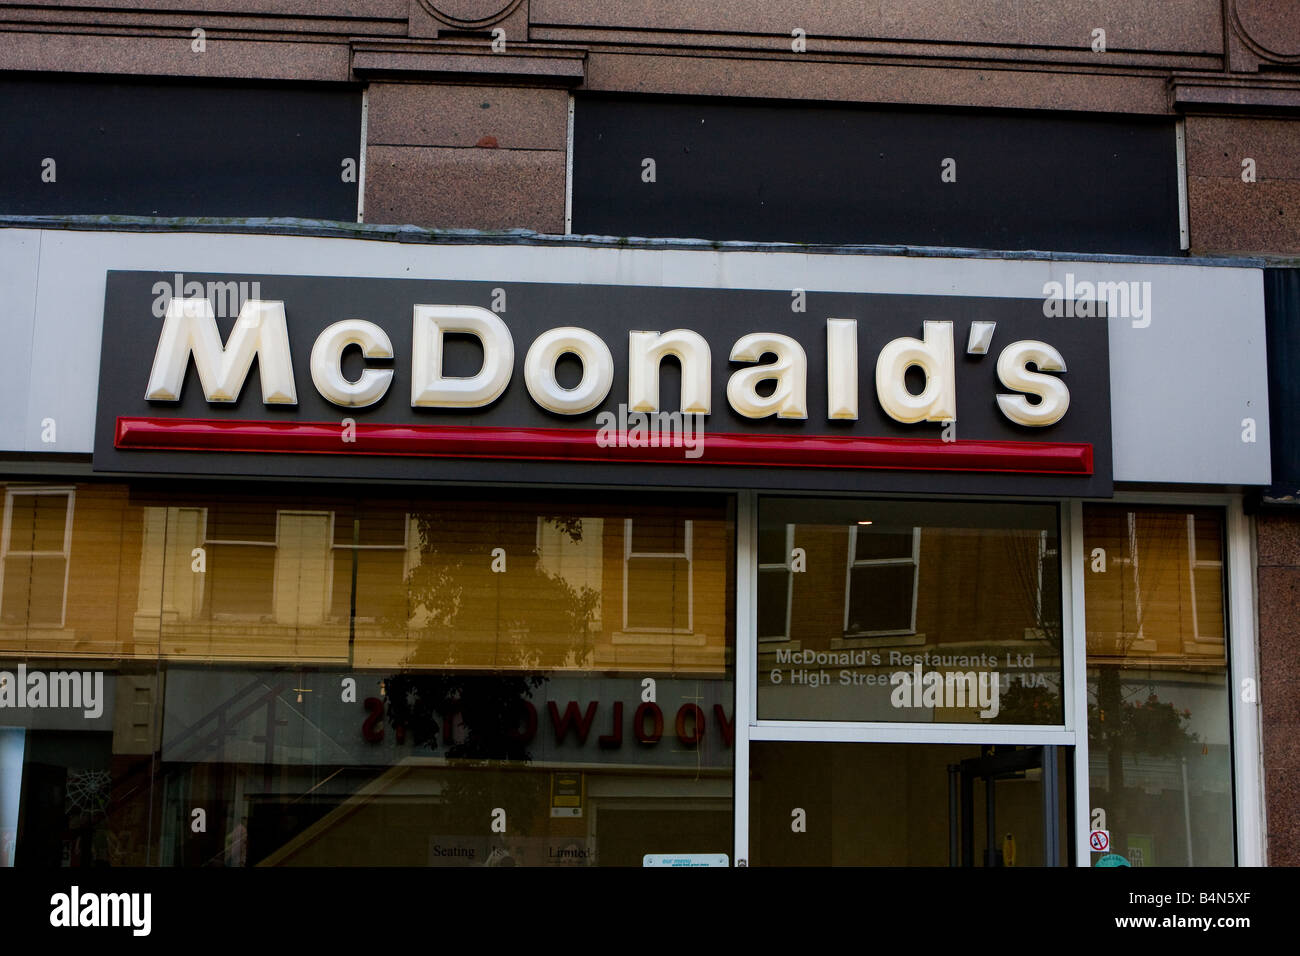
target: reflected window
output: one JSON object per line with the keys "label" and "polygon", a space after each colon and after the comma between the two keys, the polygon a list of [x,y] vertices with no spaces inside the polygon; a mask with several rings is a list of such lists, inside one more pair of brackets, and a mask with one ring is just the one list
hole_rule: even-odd
{"label": "reflected window", "polygon": [[1224,519],[1220,510],[1090,505],[1084,507],[1084,530],[1089,712],[1089,772],[1092,806],[1104,812],[1113,850],[1137,866],[1232,865],[1235,859],[1229,677],[1225,624]]}
{"label": "reflected window", "polygon": [[369,625],[386,619],[403,623],[409,616],[405,584],[412,565],[413,551],[411,515],[406,511],[368,509],[355,517],[342,512],[333,516],[331,555],[331,617],[338,622],[352,619]]}
{"label": "reflected window", "polygon": [[793,588],[795,553],[795,524],[781,525],[772,525],[762,529],[759,536],[757,614],[758,641],[789,641],[791,600]]}
{"label": "reflected window", "polygon": [[1055,505],[870,499],[810,499],[762,497],[759,504],[758,713],[762,719],[1061,725],[1064,721],[1058,512]]}
{"label": "reflected window", "polygon": [[1048,635],[1047,629],[1058,624],[1057,616],[1061,603],[1061,576],[1059,552],[1055,536],[1044,530],[1038,534],[1038,558],[1036,570],[1036,592],[1035,609],[1037,637],[1045,639]]}
{"label": "reflected window", "polygon": [[688,634],[693,633],[692,553],[693,521],[668,515],[624,520],[625,553],[624,558],[624,601],[623,630],[629,632],[667,631]]}
{"label": "reflected window", "polygon": [[[0,684],[11,694],[21,664],[31,672],[104,673],[95,714],[71,707],[0,709],[0,862],[21,866],[484,865],[639,865],[646,854],[732,854],[734,713],[734,514],[722,495],[675,496],[453,491],[352,496],[335,488],[205,488],[194,483],[77,484],[77,527],[71,528],[72,488],[9,487],[6,497],[4,562],[9,569],[36,556],[60,560],[55,599],[66,602],[66,629],[0,627]],[[19,576],[5,581],[5,616],[45,620],[33,599],[9,600]],[[206,830],[189,827],[195,805],[206,811]]]}
{"label": "reflected window", "polygon": [[849,555],[847,572],[844,631],[846,637],[863,637],[914,634],[916,627],[916,586],[920,563],[921,528],[894,530],[875,527],[874,522],[864,519],[849,527]]}
{"label": "reflected window", "polygon": [[583,602],[587,630],[592,636],[602,631],[602,606],[599,596],[603,593],[605,573],[603,547],[606,531],[605,518],[590,516],[580,517],[557,515],[536,517],[536,552],[539,570],[545,577],[562,586],[565,594],[576,596]]}
{"label": "reflected window", "polygon": [[[1223,640],[1224,624],[1222,593],[1223,569],[1221,528],[1217,522],[1203,517],[1198,527],[1195,513],[1186,515],[1188,539],[1188,582],[1192,611],[1192,640],[1195,645],[1208,646],[1209,653],[1216,653]],[[1198,601],[1198,594],[1210,596],[1209,600]]]}
{"label": "reflected window", "polygon": [[295,625],[319,624],[324,620],[331,585],[330,534],[333,516],[329,511],[285,511],[276,513],[277,532],[274,577],[273,619],[280,625]]}
{"label": "reflected window", "polygon": [[233,504],[211,505],[204,512],[202,547],[206,552],[205,582],[208,588],[203,602],[207,612],[213,619],[270,620],[273,615],[277,542],[277,512],[274,508]]}
{"label": "reflected window", "polygon": [[66,488],[6,488],[0,543],[0,624],[39,627],[62,627],[65,621],[67,580],[71,547],[74,490]]}

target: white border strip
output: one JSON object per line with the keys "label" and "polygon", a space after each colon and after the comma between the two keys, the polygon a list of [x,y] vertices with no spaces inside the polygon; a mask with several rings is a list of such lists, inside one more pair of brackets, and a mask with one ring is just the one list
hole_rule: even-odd
{"label": "white border strip", "polygon": [[1042,745],[1075,746],[1076,734],[1056,726],[1035,727],[1030,725],[996,726],[968,724],[896,723],[870,723],[819,721],[770,721],[758,721],[749,731],[750,740],[779,741],[892,743]]}
{"label": "white border strip", "polygon": [[[1079,281],[1152,281],[1152,295],[1171,302],[1236,302],[1240,320],[1255,319],[1262,331],[1263,291],[1261,268],[1141,263],[1098,263],[1064,260],[984,259],[878,255],[865,256],[785,252],[524,245],[451,244],[433,245],[341,238],[313,238],[259,234],[189,233],[130,233],[40,229],[44,240],[43,273],[54,267],[98,294],[95,316],[102,313],[105,270],[253,273],[259,274],[480,281],[561,282],[601,285],[788,291],[794,287],[832,292],[1042,299],[1045,282],[1065,280],[1069,272]],[[1112,326],[1112,343],[1131,323],[1117,318]]]}
{"label": "white border strip", "polygon": [[359,157],[357,163],[358,168],[357,181],[358,192],[357,203],[357,223],[364,223],[364,201],[366,174],[366,161],[368,130],[368,88],[362,90],[361,124]]}
{"label": "white border strip", "polygon": [[574,148],[574,123],[575,107],[573,94],[568,95],[566,146],[566,173],[564,235],[572,235],[573,166]]}
{"label": "white border strip", "polygon": [[[1241,498],[1233,498],[1227,505],[1228,596],[1230,620],[1230,691],[1233,733],[1233,756],[1238,866],[1261,866],[1267,863],[1266,830],[1264,826],[1263,765],[1261,744],[1257,642],[1256,567],[1252,520],[1243,513]],[[1252,681],[1254,691],[1249,702],[1243,700],[1245,680]]]}
{"label": "white border strip", "polygon": [[756,607],[757,561],[757,495],[751,491],[739,491],[736,496],[736,581],[735,592],[736,606],[735,625],[736,645],[734,733],[733,747],[735,778],[733,799],[734,841],[734,861],[737,866],[749,866],[749,793],[750,773],[749,746],[755,705],[757,641],[752,609]]}
{"label": "white border strip", "polygon": [[1090,829],[1091,823],[1089,757],[1087,726],[1087,659],[1086,610],[1084,596],[1086,559],[1083,548],[1082,501],[1072,499],[1063,510],[1063,539],[1061,549],[1063,569],[1066,573],[1063,595],[1063,627],[1069,626],[1071,654],[1063,656],[1071,671],[1068,721],[1077,729],[1074,753],[1074,797],[1075,865],[1081,867],[1091,867]]}
{"label": "white border strip", "polygon": [[1176,121],[1176,177],[1177,181],[1180,249],[1188,251],[1190,244],[1188,195],[1186,161],[1185,121],[1182,117]]}

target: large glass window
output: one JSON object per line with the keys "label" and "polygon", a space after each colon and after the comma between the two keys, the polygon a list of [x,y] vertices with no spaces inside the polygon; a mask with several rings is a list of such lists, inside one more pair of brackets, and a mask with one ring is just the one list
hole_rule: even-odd
{"label": "large glass window", "polygon": [[1089,505],[1083,510],[1087,625],[1089,770],[1092,809],[1101,811],[1114,850],[1136,866],[1231,865],[1234,861],[1232,759],[1224,565],[1224,518],[1218,509]]}
{"label": "large glass window", "polygon": [[1043,725],[1062,723],[1062,642],[1057,508],[1053,505],[763,498],[759,506],[758,673],[758,716],[762,719],[885,721]]}
{"label": "large glass window", "polygon": [[[590,496],[312,491],[92,483],[61,489],[14,484],[6,488],[5,596],[0,638],[0,862],[22,865],[549,865],[640,864],[644,854],[732,854],[734,722],[734,517],[727,497]],[[57,560],[58,568],[33,570],[33,558]],[[67,600],[63,625],[47,610]]]}
{"label": "large glass window", "polygon": [[[17,482],[5,484],[0,589],[0,865],[638,865],[647,854],[733,854],[736,515],[729,496],[259,486]],[[1014,866],[1069,861],[1072,775],[1088,774],[1089,814],[1110,830],[1112,848],[1135,865],[1220,865],[1235,862],[1225,514],[1217,508],[1094,504],[1083,507],[1089,766],[1074,768],[1063,698],[1062,566],[1056,504],[759,497],[752,612],[759,724],[749,731],[748,863]]]}

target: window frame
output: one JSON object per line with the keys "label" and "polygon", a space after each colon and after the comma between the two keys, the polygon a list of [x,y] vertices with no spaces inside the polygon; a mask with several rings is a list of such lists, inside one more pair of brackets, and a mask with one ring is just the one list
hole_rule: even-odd
{"label": "window frame", "polygon": [[[66,485],[6,485],[2,519],[0,519],[0,606],[3,601],[5,571],[9,557],[61,557],[63,561],[63,580],[61,588],[60,614],[58,623],[39,623],[33,624],[30,620],[21,625],[0,625],[4,627],[37,628],[51,630],[66,628],[68,583],[70,574],[72,530],[75,507],[76,486]],[[64,523],[63,547],[61,551],[32,551],[11,549],[13,498],[19,496],[66,496],[67,502]]]}
{"label": "window frame", "polygon": [[[1048,498],[1058,507],[1058,546],[1061,586],[1064,727],[1001,726],[967,728],[957,725],[758,720],[757,687],[760,646],[756,636],[758,570],[757,553],[759,497],[786,497],[788,493],[742,490],[737,492],[736,661],[735,782],[735,856],[738,864],[748,863],[750,843],[749,820],[750,805],[749,748],[750,741],[784,741],[962,743],[1063,745],[1073,748],[1073,777],[1063,774],[1062,786],[1073,786],[1074,865],[1086,868],[1094,862],[1088,842],[1090,819],[1087,725],[1087,659],[1084,578],[1088,568],[1082,538],[1084,503],[1216,507],[1224,509],[1225,634],[1227,638],[1233,754],[1232,760],[1237,866],[1263,865],[1266,859],[1258,697],[1243,700],[1245,679],[1257,686],[1255,563],[1252,519],[1245,514],[1241,495],[1124,491],[1111,498]],[[807,497],[890,499],[899,495],[831,493]],[[987,501],[987,497],[941,496],[946,501]]]}
{"label": "window frame", "polygon": [[[622,627],[620,633],[628,635],[646,634],[681,636],[689,637],[695,634],[694,624],[693,519],[688,518],[674,519],[684,521],[684,552],[634,552],[632,546],[633,518],[627,516],[624,520],[624,551],[622,563]],[[687,629],[679,630],[671,623],[666,627],[632,627],[628,625],[629,565],[633,558],[685,559],[687,566]]]}
{"label": "window frame", "polygon": [[[376,624],[380,619],[374,617],[348,614],[340,616],[332,613],[335,589],[334,559],[337,551],[403,551],[403,578],[405,583],[413,569],[412,558],[412,513],[408,511],[403,512],[403,540],[401,544],[368,545],[364,544],[338,544],[335,537],[338,515],[338,511],[331,511],[329,532],[330,570],[325,603],[329,610],[325,619],[336,624],[352,621],[359,624]],[[411,612],[408,595],[408,621]]]}
{"label": "window frame", "polygon": [[[785,596],[784,631],[782,635],[757,635],[758,643],[785,643],[791,640],[790,636],[792,619],[793,588],[794,574],[792,564],[795,536],[795,525],[788,522],[785,526],[785,542],[784,561],[779,563],[758,563],[758,570],[760,578],[764,572],[768,572],[770,577],[775,577],[774,572],[784,571],[786,581]],[[755,618],[757,626],[757,612]]]}
{"label": "window frame", "polygon": [[[908,637],[916,635],[916,620],[919,580],[919,561],[921,538],[921,526],[912,526],[912,545],[910,557],[859,559],[855,556],[860,523],[849,526],[848,557],[845,579],[845,602],[841,637],[847,646],[861,646],[858,642],[865,642],[871,638]],[[875,567],[901,567],[909,564],[913,567],[909,628],[877,629],[862,631],[849,631],[853,593],[852,580],[853,571]],[[869,642],[885,645],[893,642]]]}
{"label": "window frame", "polygon": [[[738,642],[737,679],[738,701],[744,696],[744,709],[737,712],[746,715],[753,740],[891,743],[959,743],[1049,745],[1074,745],[1078,726],[1086,727],[1086,704],[1083,724],[1078,721],[1078,663],[1069,652],[1074,624],[1072,608],[1070,542],[1074,531],[1069,520],[1068,499],[1018,499],[1010,503],[1051,504],[1056,510],[1061,582],[1063,720],[1061,724],[1033,725],[998,724],[994,725],[879,721],[760,719],[757,714],[758,641],[749,639]],[[737,530],[737,634],[752,635],[756,627],[757,545],[760,500],[765,497],[839,499],[858,501],[925,501],[928,497],[903,494],[824,493],[739,491]],[[987,496],[941,496],[940,501],[978,505],[991,499]],[[743,606],[741,597],[754,603],[752,609]],[[885,639],[898,643],[897,635]]]}
{"label": "window frame", "polygon": [[[1205,560],[1197,557],[1195,522],[1197,516],[1191,512],[1187,515],[1188,535],[1188,566],[1187,571],[1193,626],[1190,641],[1184,640],[1184,652],[1188,650],[1188,643],[1194,648],[1203,643],[1199,624],[1200,620],[1197,607],[1196,571],[1200,569],[1218,569],[1222,580],[1226,588],[1226,563],[1224,559],[1224,541],[1220,542],[1219,556],[1218,560]],[[1225,658],[1231,657],[1229,649],[1225,646]],[[1208,643],[1217,643],[1217,639],[1212,637]],[[1224,633],[1225,645],[1229,634]],[[1226,613],[1224,631],[1227,631]],[[1226,540],[1226,514],[1224,526]]]}
{"label": "window frame", "polygon": [[200,545],[208,559],[211,557],[210,545],[258,546],[272,549],[271,610],[266,614],[246,614],[218,612],[214,611],[212,595],[213,577],[210,571],[204,573],[197,612],[195,619],[213,624],[232,623],[264,623],[273,622],[278,569],[274,556],[279,546],[279,508],[275,512],[275,537],[269,541],[259,541],[217,538],[209,538],[211,504],[203,507],[203,525]]}
{"label": "window frame", "polygon": [[[333,537],[335,521],[335,512],[331,510],[295,508],[276,508],[274,515],[275,537],[268,541],[232,539],[213,539],[208,537],[209,519],[209,507],[203,507],[203,538],[200,546],[210,555],[209,549],[212,544],[269,548],[273,553],[270,588],[271,606],[269,613],[240,613],[216,612],[212,609],[211,598],[212,576],[206,572],[202,584],[198,619],[203,620],[206,611],[206,620],[214,624],[259,623],[268,624],[278,624],[275,611],[280,572],[281,520],[284,515],[298,515],[312,517],[328,517],[328,536],[331,558],[333,554]],[[324,608],[326,613],[324,619],[329,620],[333,594],[333,567],[331,562],[326,581]]]}

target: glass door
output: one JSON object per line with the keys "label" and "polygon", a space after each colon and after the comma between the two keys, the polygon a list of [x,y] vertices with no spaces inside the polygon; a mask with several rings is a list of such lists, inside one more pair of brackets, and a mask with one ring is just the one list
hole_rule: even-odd
{"label": "glass door", "polygon": [[737,677],[752,694],[737,710],[749,713],[747,795],[737,791],[738,810],[747,813],[744,850],[751,865],[1012,866],[1070,864],[1072,854],[1074,669],[1064,599],[1060,512],[1056,503],[761,497],[737,530],[741,546],[753,549],[737,580],[750,589],[749,655]]}

